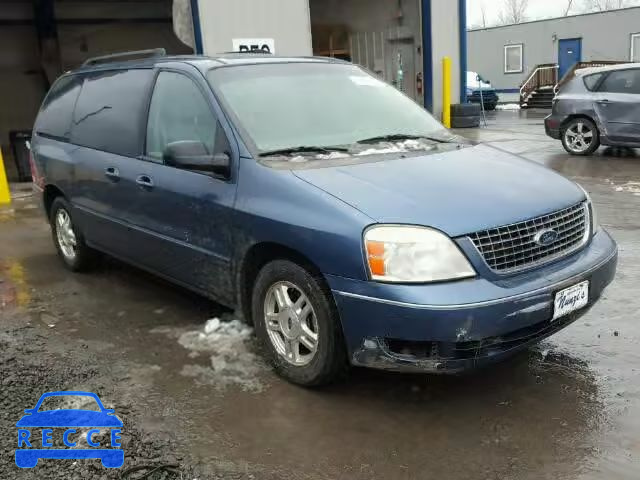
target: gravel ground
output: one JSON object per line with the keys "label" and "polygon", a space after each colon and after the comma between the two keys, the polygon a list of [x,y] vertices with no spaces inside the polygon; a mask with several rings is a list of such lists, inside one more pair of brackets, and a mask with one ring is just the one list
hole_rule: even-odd
{"label": "gravel ground", "polygon": [[[50,350],[51,343],[43,333],[40,324],[32,325],[20,315],[4,315],[3,320],[4,328],[0,336],[0,428],[8,434],[0,436],[0,478],[7,479],[135,479],[143,478],[153,480],[223,478],[214,472],[205,472],[189,463],[185,458],[176,452],[175,440],[166,435],[143,432],[136,427],[135,405],[119,393],[118,378],[109,375],[115,371],[94,355],[87,352],[87,344],[82,344],[74,346],[56,343],[55,351]],[[17,430],[15,424],[25,408],[33,407],[43,392],[73,390],[92,391],[99,396],[107,408],[114,408],[118,417],[124,422],[121,441],[125,454],[125,463],[122,469],[105,469],[98,460],[40,460],[36,469],[18,469],[14,462]],[[109,400],[124,398],[113,404]],[[133,471],[136,466],[149,467]],[[161,467],[153,473],[155,467]]]}

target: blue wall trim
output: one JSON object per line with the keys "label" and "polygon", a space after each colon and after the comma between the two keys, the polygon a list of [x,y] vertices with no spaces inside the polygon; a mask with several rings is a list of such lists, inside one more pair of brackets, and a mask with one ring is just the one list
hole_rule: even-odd
{"label": "blue wall trim", "polygon": [[431,112],[433,111],[433,63],[432,40],[431,0],[422,0],[422,42],[423,64],[424,99],[424,107]]}
{"label": "blue wall trim", "polygon": [[467,101],[466,89],[467,53],[467,23],[466,4],[466,0],[458,0],[459,30],[460,60],[460,103],[465,104]]}
{"label": "blue wall trim", "polygon": [[198,0],[190,0],[192,19],[194,39],[194,47],[195,53],[200,55],[203,54],[202,34],[201,29]]}

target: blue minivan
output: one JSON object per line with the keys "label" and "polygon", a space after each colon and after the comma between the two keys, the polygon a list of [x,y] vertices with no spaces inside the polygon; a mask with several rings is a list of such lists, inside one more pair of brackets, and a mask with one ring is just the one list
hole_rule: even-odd
{"label": "blue minivan", "polygon": [[32,169],[52,230],[54,243],[64,264],[74,272],[91,267],[98,251],[106,253],[237,309],[254,328],[276,370],[289,381],[308,386],[325,384],[341,376],[352,365],[399,371],[454,373],[484,365],[509,356],[571,324],[594,304],[615,275],[618,248],[607,232],[598,225],[593,204],[582,187],[539,165],[487,145],[474,145],[450,133],[425,110],[397,90],[353,64],[327,58],[286,58],[267,55],[169,56],[157,51],[135,57],[116,56],[94,59],[57,80],[43,102],[32,135]]}

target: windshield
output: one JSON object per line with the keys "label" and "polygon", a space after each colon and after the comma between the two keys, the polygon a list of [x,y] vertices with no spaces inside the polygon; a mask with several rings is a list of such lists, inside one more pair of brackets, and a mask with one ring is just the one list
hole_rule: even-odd
{"label": "windshield", "polygon": [[62,409],[74,409],[78,410],[101,411],[97,403],[93,398],[88,396],[68,395],[58,395],[54,396],[46,397],[43,401],[38,410],[39,412]]}
{"label": "windshield", "polygon": [[443,126],[421,107],[394,88],[370,75],[360,68],[350,64],[308,63],[283,63],[279,64],[249,65],[213,69],[208,74],[209,82],[253,142],[260,153],[313,146],[326,148],[356,144],[359,140],[402,135],[420,137],[448,136]]}

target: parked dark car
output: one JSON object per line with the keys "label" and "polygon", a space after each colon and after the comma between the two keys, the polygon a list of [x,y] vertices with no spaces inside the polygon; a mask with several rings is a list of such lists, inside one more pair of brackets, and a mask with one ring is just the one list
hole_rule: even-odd
{"label": "parked dark car", "polygon": [[588,310],[615,276],[618,249],[608,233],[598,226],[592,202],[581,187],[542,166],[483,144],[475,146],[451,134],[427,112],[399,91],[352,64],[332,59],[265,56],[173,57],[155,55],[145,59],[91,63],[61,77],[45,99],[35,125],[32,145],[34,169],[60,258],[71,271],[90,267],[96,251],[105,252],[239,310],[254,327],[278,373],[301,385],[320,385],[340,376],[349,364],[392,370],[451,373],[484,365],[508,356],[562,329]]}
{"label": "parked dark car", "polygon": [[640,148],[640,64],[621,64],[612,66],[589,68],[577,71],[575,76],[562,87],[553,102],[552,114],[545,119],[546,134],[555,139],[560,139],[566,151],[573,155],[590,155],[596,151],[600,145],[630,147]]}
{"label": "parked dark car", "polygon": [[497,105],[499,102],[499,97],[495,88],[491,84],[490,82],[484,79],[477,72],[467,71],[467,89],[466,93],[467,99],[470,103],[479,104],[483,104],[484,108],[489,111],[495,110]]}

